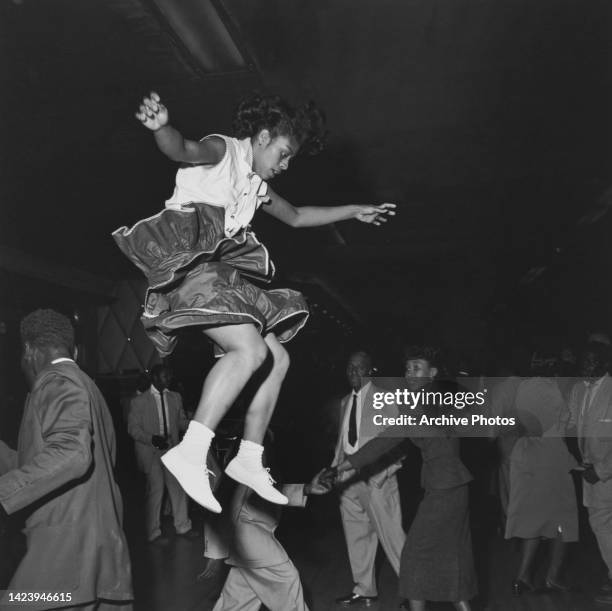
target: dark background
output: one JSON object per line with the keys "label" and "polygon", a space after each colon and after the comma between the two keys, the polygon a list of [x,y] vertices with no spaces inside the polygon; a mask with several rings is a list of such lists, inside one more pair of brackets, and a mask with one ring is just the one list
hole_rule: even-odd
{"label": "dark background", "polygon": [[[514,343],[545,334],[562,345],[579,344],[590,330],[610,328],[610,150],[612,5],[605,0],[359,0],[217,0],[209,2],[154,0],[0,0],[0,183],[3,311],[2,351],[4,394],[16,394],[18,336],[15,325],[21,315],[33,307],[50,304],[81,316],[112,299],[102,286],[135,273],[109,236],[114,229],[158,212],[171,192],[176,166],[156,149],[152,136],[132,117],[143,94],[155,88],[170,109],[172,123],[191,138],[230,130],[232,110],[242,95],[256,88],[280,93],[295,101],[313,97],[326,112],[331,136],[328,149],[316,158],[298,158],[273,187],[296,205],[394,201],[398,206],[397,218],[381,229],[349,221],[331,228],[292,230],[261,213],[254,228],[269,247],[279,270],[278,283],[301,286],[315,309],[311,324],[290,349],[303,374],[292,372],[291,389],[310,388],[323,370],[341,385],[344,350],[355,344],[375,344],[390,376],[400,372],[397,357],[404,342],[425,339],[443,344],[454,360],[476,374]],[[185,347],[187,356],[174,361],[177,368],[199,381],[208,361],[199,347]],[[90,283],[74,288],[74,270],[89,274]],[[95,321],[84,332],[95,343]],[[30,267],[20,268],[21,255],[32,258]],[[88,370],[97,373],[94,357]]]}

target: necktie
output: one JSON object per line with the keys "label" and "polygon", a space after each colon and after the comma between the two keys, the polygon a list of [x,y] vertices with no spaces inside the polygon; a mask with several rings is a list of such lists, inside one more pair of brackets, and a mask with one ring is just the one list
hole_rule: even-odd
{"label": "necktie", "polygon": [[357,439],[357,394],[353,393],[352,405],[349,418],[348,443],[352,446],[356,445]]}
{"label": "necktie", "polygon": [[581,452],[584,458],[585,450],[584,425],[585,425],[586,413],[589,407],[593,396],[594,385],[591,383],[586,386],[584,399],[581,408],[579,420],[578,438],[579,446]]}
{"label": "necktie", "polygon": [[161,407],[163,422],[163,427],[164,437],[167,438],[168,436],[168,430],[166,412],[164,394],[163,390],[161,393],[160,391]]}

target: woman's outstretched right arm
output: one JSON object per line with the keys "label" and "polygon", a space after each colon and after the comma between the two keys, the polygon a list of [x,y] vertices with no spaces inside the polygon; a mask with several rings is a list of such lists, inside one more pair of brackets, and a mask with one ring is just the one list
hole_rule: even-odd
{"label": "woman's outstretched right arm", "polygon": [[144,126],[153,131],[156,142],[161,151],[168,157],[174,161],[186,163],[213,165],[219,162],[225,154],[225,143],[223,139],[215,136],[207,138],[201,141],[186,140],[179,131],[169,125],[169,114],[167,109],[161,102],[159,95],[152,91],[150,96],[144,98],[135,116]]}

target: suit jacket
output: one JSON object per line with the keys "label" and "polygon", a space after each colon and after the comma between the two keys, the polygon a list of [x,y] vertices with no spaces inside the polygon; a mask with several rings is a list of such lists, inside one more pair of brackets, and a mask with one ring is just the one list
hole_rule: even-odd
{"label": "suit jacket", "polygon": [[[289,561],[288,555],[274,534],[279,522],[282,510],[281,506],[266,501],[253,492],[250,488],[243,485],[238,485],[231,504],[232,523],[234,526],[233,539],[230,549],[230,556],[226,563],[239,567],[260,568],[273,566]],[[307,498],[303,493],[304,484],[288,484],[281,487],[282,493],[288,497],[290,506],[305,506]]]}
{"label": "suit jacket", "polygon": [[[153,461],[160,458],[165,451],[160,450],[154,447],[151,442],[152,436],[160,434],[160,424],[156,400],[151,389],[133,398],[131,404],[128,419],[128,432],[135,442],[135,452],[138,468],[146,473],[150,471]],[[168,417],[168,439],[169,447],[173,447],[179,443],[181,433],[187,429],[187,420],[183,409],[181,397],[178,393],[170,391],[164,394]]]}
{"label": "suit jacket", "polygon": [[[110,413],[100,392],[91,379],[71,360],[47,366],[37,377],[26,403],[19,433],[17,453],[10,453],[5,445],[1,448],[3,474],[0,478],[0,502],[9,515],[23,509],[27,511],[25,526],[27,550],[10,584],[10,589],[23,591],[72,592],[71,605],[82,605],[97,598],[128,600],[132,598],[130,561],[122,524],[122,498],[113,473],[115,462],[115,435]],[[35,608],[50,608],[46,603]]]}
{"label": "suit jacket", "polygon": [[[395,474],[401,467],[401,460],[390,463],[385,458],[386,452],[378,456],[377,460],[368,462],[367,467],[361,475],[361,479],[379,489],[388,478]],[[346,456],[343,449],[344,429],[344,422],[347,411],[352,407],[352,392],[341,399],[341,406],[338,433],[332,466],[336,466],[345,460]],[[372,394],[382,390],[370,383],[362,400],[361,420],[359,442],[361,448],[376,436],[363,431],[372,431],[372,426],[366,423],[366,419],[371,418],[372,414],[368,414],[367,410],[362,407],[372,404]],[[392,416],[398,413],[394,406],[386,408],[385,415]]]}
{"label": "suit jacket", "polygon": [[577,383],[572,390],[570,397],[570,415],[569,430],[577,434],[579,446],[584,462],[592,463],[601,481],[593,485],[583,480],[583,494],[585,506],[604,507],[612,505],[612,377],[606,376],[602,381],[588,408],[583,410],[583,405],[587,388],[583,382]]}

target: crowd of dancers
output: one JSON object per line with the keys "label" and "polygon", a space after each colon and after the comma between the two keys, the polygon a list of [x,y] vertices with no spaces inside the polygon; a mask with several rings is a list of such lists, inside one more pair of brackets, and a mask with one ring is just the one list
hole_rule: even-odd
{"label": "crowd of dancers", "polygon": [[[308,308],[302,295],[292,289],[262,289],[275,273],[269,254],[249,228],[259,208],[293,228],[310,227],[354,219],[377,226],[395,214],[395,205],[295,206],[274,192],[267,182],[286,170],[297,153],[319,151],[326,135],[323,114],[311,103],[295,109],[278,97],[252,96],[237,107],[233,137],[215,134],[198,141],[187,140],[169,123],[169,113],[157,93],[144,98],[136,115],[166,157],[181,164],[173,193],[160,213],[112,233],[117,245],[148,279],[142,323],[162,358],[174,351],[178,331],[189,327],[210,339],[218,359],[205,378],[199,402],[188,424],[179,399],[168,391],[163,367],[153,371],[153,385],[133,400],[127,419],[139,466],[147,478],[147,538],[153,542],[161,536],[159,518],[164,487],[169,491],[177,534],[191,536],[187,496],[212,514],[229,513],[232,534],[226,561],[232,566],[214,611],[266,607],[272,611],[307,609],[298,572],[274,534],[281,505],[304,505],[308,497],[336,489],[355,588],[336,602],[344,606],[371,605],[377,598],[374,561],[379,542],[399,579],[399,593],[405,608],[421,611],[428,601],[449,601],[460,611],[469,611],[477,590],[471,539],[468,486],[474,475],[462,455],[461,432],[450,426],[430,427],[427,434],[374,436],[365,425],[369,398],[374,391],[372,357],[366,350],[352,353],[346,376],[352,391],[343,399],[333,463],[306,483],[277,486],[266,460],[263,444],[290,361],[284,345],[307,323]],[[122,527],[122,501],[114,477],[115,437],[108,409],[98,389],[74,361],[74,334],[69,319],[51,310],[38,310],[22,320],[23,368],[31,386],[21,426],[17,452],[0,443],[0,529],[12,514],[27,508],[27,550],[4,598],[38,592],[37,608],[129,608],[132,598],[129,556]],[[583,481],[584,502],[603,557],[612,574],[612,420],[609,345],[592,341],[582,355],[584,381],[561,385],[551,359],[533,360],[529,379],[507,374],[495,385],[489,413],[514,419],[516,426],[487,432],[498,443],[505,536],[522,540],[521,562],[511,589],[517,597],[534,591],[533,566],[540,540],[549,538],[553,548],[545,586],[555,591],[569,588],[561,576],[567,543],[578,539],[575,474]],[[396,475],[408,444],[417,447],[422,457],[421,485],[425,492],[409,531],[404,535]],[[210,462],[210,449],[218,426],[248,384],[254,380],[236,454],[222,469]],[[411,390],[437,390],[442,383],[439,350],[416,345],[405,354],[405,380]],[[224,475],[238,485],[225,509],[214,495],[214,482]],[[612,603],[611,580],[596,595],[599,602]],[[42,591],[65,596],[62,600],[41,600]]]}

